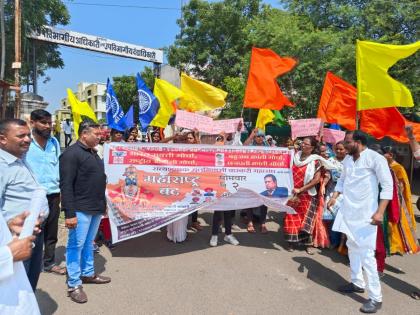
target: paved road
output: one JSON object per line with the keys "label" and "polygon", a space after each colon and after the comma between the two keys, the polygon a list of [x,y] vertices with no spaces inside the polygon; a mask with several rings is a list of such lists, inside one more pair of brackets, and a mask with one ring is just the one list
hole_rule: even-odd
{"label": "paved road", "polygon": [[[278,214],[270,211],[269,234],[248,234],[242,225],[242,231],[234,232],[241,244],[237,247],[221,242],[217,248],[209,248],[210,227],[206,225],[204,230],[198,233],[190,232],[187,241],[181,244],[174,244],[167,241],[163,232],[157,231],[141,237],[121,243],[111,252],[103,246],[96,258],[97,271],[112,277],[112,283],[108,285],[85,285],[88,296],[89,302],[80,306],[66,297],[66,287],[64,277],[47,274],[41,275],[37,297],[43,314],[236,314],[359,314],[358,309],[367,295],[344,296],[335,291],[336,287],[347,282],[349,269],[344,258],[331,250],[318,250],[314,256],[310,256],[304,251],[287,252],[284,248]],[[420,288],[420,255],[402,257],[394,256],[387,259],[387,266],[383,280],[384,305],[380,314],[419,314],[420,303],[407,296],[413,290]],[[64,240],[62,236],[58,252],[59,259],[64,260]],[[201,217],[206,222],[212,222],[210,213],[202,213]]]}

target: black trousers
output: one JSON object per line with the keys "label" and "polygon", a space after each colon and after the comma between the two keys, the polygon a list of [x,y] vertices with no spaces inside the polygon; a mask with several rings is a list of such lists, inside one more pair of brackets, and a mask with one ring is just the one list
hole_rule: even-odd
{"label": "black trousers", "polygon": [[45,222],[43,227],[44,235],[44,252],[43,263],[44,269],[48,270],[55,265],[55,252],[56,246],[58,239],[57,237],[58,233],[58,225],[60,213],[60,193],[54,193],[47,196],[49,208],[49,215]]}
{"label": "black trousers", "polygon": [[213,217],[212,228],[212,235],[217,235],[219,231],[220,223],[222,218],[222,214],[223,212],[223,216],[225,231],[225,235],[230,235],[231,233],[232,222],[231,221],[232,217],[231,215],[231,211],[214,211]]}
{"label": "black trousers", "polygon": [[42,268],[43,241],[44,234],[43,230],[41,233],[37,235],[34,242],[35,246],[32,251],[31,257],[23,262],[29,281],[34,292],[35,292],[39,278]]}
{"label": "black trousers", "polygon": [[69,146],[72,141],[72,135],[70,134],[64,134],[65,136],[65,147],[67,148]]}
{"label": "black trousers", "polygon": [[198,222],[198,211],[191,213],[192,222],[195,223],[193,222]]}
{"label": "black trousers", "polygon": [[[261,216],[260,217],[260,222],[261,224],[265,224],[266,222],[267,211],[268,211],[267,207],[264,205],[263,205],[259,207],[260,209]],[[255,208],[250,208],[246,209],[247,214],[248,222],[252,222],[253,216],[253,209]]]}

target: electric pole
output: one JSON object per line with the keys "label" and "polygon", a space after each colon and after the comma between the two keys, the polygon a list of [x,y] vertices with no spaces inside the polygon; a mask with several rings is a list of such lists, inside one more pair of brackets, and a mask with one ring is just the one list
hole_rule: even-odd
{"label": "electric pole", "polygon": [[15,118],[19,118],[20,114],[21,97],[20,94],[20,80],[21,58],[21,11],[20,0],[15,0],[15,57],[15,61],[12,65],[12,69],[14,69],[15,79],[15,112],[14,114]]}

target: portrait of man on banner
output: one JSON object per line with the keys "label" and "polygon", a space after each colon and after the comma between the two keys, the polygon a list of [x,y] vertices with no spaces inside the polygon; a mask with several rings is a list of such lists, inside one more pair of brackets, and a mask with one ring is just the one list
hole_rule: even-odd
{"label": "portrait of man on banner", "polygon": [[261,192],[261,195],[269,197],[280,198],[284,198],[288,197],[288,188],[286,187],[278,187],[277,184],[277,177],[272,174],[266,174],[264,178],[264,182],[266,187],[265,191]]}

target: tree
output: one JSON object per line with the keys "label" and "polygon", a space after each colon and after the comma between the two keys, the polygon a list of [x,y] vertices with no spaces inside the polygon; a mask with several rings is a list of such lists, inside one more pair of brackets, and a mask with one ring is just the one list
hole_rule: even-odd
{"label": "tree", "polygon": [[[418,1],[406,0],[395,1],[389,0],[331,0],[327,1],[307,0],[282,0],[283,4],[295,15],[308,17],[316,29],[337,32],[350,43],[354,44],[357,39],[390,44],[408,44],[418,41],[418,26],[420,15],[418,8]],[[417,83],[420,62],[417,53],[399,62],[389,70],[390,75],[407,85],[412,92],[415,105],[420,101],[420,87]],[[355,82],[354,73],[347,70],[355,68],[355,58],[347,60],[348,66],[343,72],[345,79]],[[409,110],[401,108],[403,112]]]}
{"label": "tree", "polygon": [[[22,66],[21,73],[23,85],[27,81],[26,77],[32,77],[33,73],[32,60],[35,46],[36,52],[37,76],[45,76],[45,70],[49,68],[62,68],[64,64],[59,52],[57,44],[38,43],[25,37],[33,31],[41,30],[44,25],[54,26],[59,24],[64,25],[69,24],[70,16],[68,10],[61,0],[41,0],[35,1],[21,0],[22,14]],[[4,10],[5,17],[6,45],[5,80],[13,81],[14,74],[10,66],[14,60],[14,1],[10,0],[6,0]]]}
{"label": "tree", "polygon": [[314,117],[316,114],[325,75],[328,70],[340,75],[346,74],[346,79],[355,82],[354,56],[354,45],[339,33],[332,30],[318,30],[307,17],[294,15],[277,9],[267,8],[261,16],[252,22],[249,39],[255,46],[270,48],[281,56],[289,56],[299,60],[295,69],[279,78],[278,82],[283,92],[296,104],[296,108],[285,107],[284,112],[286,117],[295,118],[301,118]]}
{"label": "tree", "polygon": [[[126,113],[131,105],[134,105],[134,113],[135,121],[137,121],[138,113],[138,96],[136,78],[134,75],[124,75],[122,76],[113,77],[113,89],[117,96],[119,103],[122,107],[125,113]],[[154,76],[152,68],[146,66],[141,72],[140,75],[143,79],[148,87],[153,91],[154,81]]]}
{"label": "tree", "polygon": [[174,44],[168,48],[168,60],[171,65],[194,76],[199,79],[226,90],[229,94],[227,100],[230,108],[224,111],[223,115],[228,117],[233,115],[237,117],[235,113],[241,105],[243,96],[235,93],[242,92],[243,88],[238,89],[238,82],[243,87],[247,73],[243,65],[250,52],[251,44],[248,40],[247,27],[252,20],[259,15],[261,8],[261,0],[227,0],[209,3],[203,0],[192,0],[182,8],[182,18],[177,22],[181,29],[181,33],[177,37]]}

